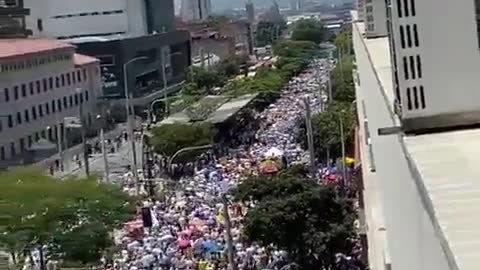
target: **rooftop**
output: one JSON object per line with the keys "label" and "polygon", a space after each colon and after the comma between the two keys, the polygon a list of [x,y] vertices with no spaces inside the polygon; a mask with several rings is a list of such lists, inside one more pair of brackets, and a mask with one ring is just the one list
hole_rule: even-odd
{"label": "rooftop", "polygon": [[45,52],[62,49],[76,48],[73,45],[56,40],[38,39],[2,39],[0,42],[0,59],[7,58],[22,56],[25,56],[38,53]]}
{"label": "rooftop", "polygon": [[74,56],[74,63],[76,66],[80,66],[89,64],[97,62],[99,62],[100,61],[96,58],[80,54],[75,53]]}
{"label": "rooftop", "polygon": [[[442,247],[442,250],[450,269],[467,270],[478,270],[480,263],[480,257],[477,252],[480,248],[480,230],[477,226],[480,222],[480,180],[477,180],[480,175],[480,168],[477,155],[480,151],[480,129],[466,129],[453,131],[412,136],[401,136],[397,143],[401,145],[400,153],[402,160],[393,159],[397,154],[391,152],[387,154],[395,164],[387,164],[382,160],[383,156],[378,156],[374,159],[380,164],[391,166],[388,171],[395,176],[406,161],[409,180],[402,176],[402,181],[414,181],[416,196],[420,198],[422,205],[435,229],[435,236]],[[379,38],[369,39],[363,38],[369,62],[373,69],[380,90],[387,108],[389,116],[381,116],[381,118],[391,118],[392,123],[398,121],[393,113],[394,92],[388,38]],[[380,148],[388,147],[390,152],[397,147],[392,145],[393,141],[388,140],[388,144],[377,146],[376,154],[380,153]],[[364,33],[364,23],[358,22],[353,25],[359,33]],[[413,247],[414,243],[409,243],[412,250],[426,248],[430,243],[422,243],[422,247]],[[427,219],[423,219],[421,223],[424,229],[421,234],[426,234]],[[372,114],[368,124],[374,125],[373,121],[380,117]],[[378,143],[387,142],[387,136],[376,139]],[[371,97],[365,99],[367,104],[375,104]],[[404,219],[404,223],[397,226],[406,227],[417,225],[406,224]],[[408,200],[410,194],[402,194],[403,200]],[[368,108],[367,110],[378,112],[380,108]],[[388,179],[381,179],[395,181],[400,180],[392,176]],[[397,190],[401,185],[393,184]],[[436,257],[437,262],[444,259]],[[372,94],[365,92],[365,97]],[[378,166],[378,172],[382,169]],[[401,193],[404,191],[396,190]],[[370,131],[376,133],[376,130]]]}

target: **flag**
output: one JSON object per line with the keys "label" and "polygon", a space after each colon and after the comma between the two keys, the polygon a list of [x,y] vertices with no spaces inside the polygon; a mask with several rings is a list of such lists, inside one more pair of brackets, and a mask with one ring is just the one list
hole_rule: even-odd
{"label": "flag", "polygon": [[82,128],[82,124],[80,118],[78,117],[65,117],[64,120],[64,124],[65,128]]}

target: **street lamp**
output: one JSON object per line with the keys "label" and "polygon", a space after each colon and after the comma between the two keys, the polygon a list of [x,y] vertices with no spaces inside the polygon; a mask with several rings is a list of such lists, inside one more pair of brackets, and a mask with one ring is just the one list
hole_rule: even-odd
{"label": "street lamp", "polygon": [[176,53],[171,53],[167,55],[163,54],[162,57],[161,63],[162,71],[163,87],[165,104],[165,116],[167,116],[169,111],[168,108],[169,107],[168,100],[168,95],[167,91],[168,83],[166,76],[166,66],[165,68],[166,62],[165,64],[166,57],[170,57],[169,58],[176,55],[183,55],[183,53],[181,52],[174,52]]}
{"label": "street lamp", "polygon": [[136,186],[136,194],[138,195],[140,190],[138,173],[137,166],[137,158],[135,149],[135,145],[133,129],[133,124],[131,119],[130,106],[130,98],[128,88],[128,80],[127,71],[128,65],[137,61],[143,61],[149,58],[145,56],[143,56],[133,58],[127,62],[123,66],[124,86],[125,96],[126,116],[128,131],[129,129],[129,134],[131,141],[132,160],[132,168]]}
{"label": "street lamp", "polygon": [[[105,182],[109,183],[109,170],[107,153],[107,149],[105,143],[104,129],[103,124],[101,124],[100,133],[101,146],[102,154],[104,162],[104,168],[105,178]],[[97,115],[96,118],[98,120],[102,119],[102,117],[101,115]]]}

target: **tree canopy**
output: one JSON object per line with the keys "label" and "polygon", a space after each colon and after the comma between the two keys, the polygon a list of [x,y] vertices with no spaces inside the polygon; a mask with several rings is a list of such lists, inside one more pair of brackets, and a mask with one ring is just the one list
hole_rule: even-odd
{"label": "tree canopy", "polygon": [[[155,151],[167,157],[171,157],[178,151],[187,147],[207,145],[213,143],[213,139],[215,135],[215,131],[213,127],[210,123],[202,122],[197,123],[187,124],[175,123],[162,125],[153,129],[151,141]],[[187,159],[191,157],[186,155],[183,158]]]}
{"label": "tree canopy", "polygon": [[110,234],[114,228],[119,227],[133,216],[135,208],[133,200],[116,186],[108,184],[99,184],[93,179],[76,179],[58,180],[33,169],[25,169],[17,171],[2,173],[0,177],[2,181],[2,187],[0,191],[0,227],[3,231],[0,235],[0,245],[7,249],[15,260],[21,255],[23,250],[29,250],[43,246],[49,246],[49,257],[84,264],[98,262],[103,252],[112,245]]}
{"label": "tree canopy", "polygon": [[[329,104],[324,112],[317,114],[312,117],[312,124],[314,143],[315,156],[318,158],[325,159],[328,150],[330,151],[330,155],[332,158],[339,157],[341,153],[340,119],[342,119],[344,131],[345,142],[347,151],[352,148],[355,122],[355,115],[353,107],[351,103],[335,102]],[[301,124],[301,130],[299,139],[304,149],[308,149],[308,145],[304,120]]]}
{"label": "tree canopy", "polygon": [[328,39],[328,35],[327,31],[319,21],[312,19],[303,19],[296,22],[293,28],[292,40],[305,41],[310,41],[319,44],[327,40]]}
{"label": "tree canopy", "polygon": [[282,33],[287,27],[286,28],[286,23],[283,21],[280,22],[260,21],[257,25],[256,33],[255,34],[256,46],[261,47],[263,47],[267,45],[272,44],[280,37]]}
{"label": "tree canopy", "polygon": [[355,100],[355,88],[353,78],[353,71],[355,67],[352,58],[348,56],[344,56],[332,71],[331,74],[331,82],[332,86],[333,100],[341,102],[351,102]]}
{"label": "tree canopy", "polygon": [[332,186],[317,185],[315,182],[297,175],[287,174],[281,175],[275,177],[261,176],[247,179],[238,186],[234,194],[237,201],[251,201],[255,204],[248,212],[244,221],[246,238],[251,241],[256,241],[266,246],[272,244],[287,251],[293,261],[300,265],[301,269],[326,269],[334,264],[336,252],[347,254],[351,251],[356,234],[354,226],[355,214],[351,201],[339,195]]}

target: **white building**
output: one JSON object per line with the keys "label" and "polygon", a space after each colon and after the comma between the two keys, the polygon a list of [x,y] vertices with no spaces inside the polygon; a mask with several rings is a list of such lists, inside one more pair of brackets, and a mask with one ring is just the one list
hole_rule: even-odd
{"label": "white building", "polygon": [[211,4],[211,0],[182,0],[181,5],[181,12],[180,10],[182,20],[186,22],[198,21],[207,20],[212,13]]}
{"label": "white building", "polygon": [[360,21],[364,21],[365,17],[365,1],[367,0],[356,0],[356,9],[358,13],[358,15],[357,19]]}
{"label": "white building", "polygon": [[387,10],[385,0],[366,0],[364,9],[365,15],[366,32],[365,30],[366,37],[372,38],[384,36],[388,35],[386,19]]}
{"label": "white building", "polygon": [[457,1],[439,0],[434,3],[427,1],[400,0],[392,1],[389,16],[392,51],[392,59],[395,70],[394,82],[397,88],[396,95],[403,124],[407,130],[476,123],[480,122],[480,107],[478,103],[480,99],[480,93],[477,89],[480,84],[480,77],[478,73],[480,66],[478,21],[480,8],[479,1]]}
{"label": "white building", "polygon": [[13,39],[15,40],[1,40],[0,45],[0,161],[15,158],[35,142],[42,138],[55,142],[57,138],[57,131],[60,127],[60,133],[63,134],[63,121],[64,117],[79,116],[79,107],[82,103],[88,124],[96,115],[97,99],[101,94],[102,87],[99,70],[99,61],[91,57],[75,54],[75,46],[53,40]]}

